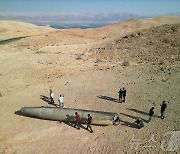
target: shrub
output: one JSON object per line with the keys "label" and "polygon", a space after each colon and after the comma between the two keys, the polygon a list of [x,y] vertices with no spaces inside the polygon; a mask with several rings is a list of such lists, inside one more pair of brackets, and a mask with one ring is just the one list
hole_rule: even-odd
{"label": "shrub", "polygon": [[124,66],[128,67],[130,64],[127,60],[126,60],[122,62],[122,66]]}

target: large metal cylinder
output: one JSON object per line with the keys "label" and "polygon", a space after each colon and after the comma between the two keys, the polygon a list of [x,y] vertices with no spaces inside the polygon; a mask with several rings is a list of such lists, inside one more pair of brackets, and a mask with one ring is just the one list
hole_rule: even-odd
{"label": "large metal cylinder", "polygon": [[[98,111],[88,110],[76,109],[64,108],[46,107],[25,107],[21,109],[21,112],[30,116],[37,118],[51,120],[69,122],[73,122],[75,117],[75,112],[76,112],[80,115],[81,119],[81,123],[86,123],[87,121],[88,114],[90,114],[92,117],[92,124],[99,125],[110,125],[114,124],[114,117],[118,117],[119,119],[119,115],[117,113],[107,112]],[[118,123],[117,121],[116,123]]]}

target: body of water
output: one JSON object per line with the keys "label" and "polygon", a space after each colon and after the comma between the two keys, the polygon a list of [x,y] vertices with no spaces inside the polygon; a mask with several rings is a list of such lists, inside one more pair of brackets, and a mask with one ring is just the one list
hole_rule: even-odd
{"label": "body of water", "polygon": [[89,24],[85,25],[77,24],[46,24],[48,25],[40,24],[36,24],[39,26],[46,26],[58,29],[65,29],[78,28],[82,29],[95,28],[102,27],[107,25],[109,24]]}

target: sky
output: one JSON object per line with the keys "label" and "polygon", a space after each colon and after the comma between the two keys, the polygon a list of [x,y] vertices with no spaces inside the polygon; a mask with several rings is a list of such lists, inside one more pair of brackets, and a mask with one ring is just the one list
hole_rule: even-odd
{"label": "sky", "polygon": [[3,13],[34,13],[38,14],[49,13],[98,13],[119,12],[125,12],[134,14],[139,15],[147,16],[151,16],[166,15],[166,14],[180,12],[180,0],[0,0],[0,16],[2,12]]}

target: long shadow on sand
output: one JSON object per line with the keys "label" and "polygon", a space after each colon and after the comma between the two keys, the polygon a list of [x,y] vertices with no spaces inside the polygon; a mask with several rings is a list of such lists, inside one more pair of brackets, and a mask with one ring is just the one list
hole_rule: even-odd
{"label": "long shadow on sand", "polygon": [[139,127],[134,123],[133,123],[126,121],[121,121],[124,123],[120,125],[122,125],[133,128],[135,128],[139,129]]}
{"label": "long shadow on sand", "polygon": [[49,97],[42,95],[39,96],[42,98],[39,98],[45,102],[47,102],[47,103],[52,105],[56,107],[57,107],[57,104],[51,104],[51,102],[49,98]]}
{"label": "long shadow on sand", "polygon": [[[135,120],[139,117],[137,117],[133,116],[128,114],[122,113],[118,113],[125,116],[126,116]],[[148,121],[140,117],[143,122],[147,122]]]}
{"label": "long shadow on sand", "polygon": [[110,101],[119,103],[119,100],[108,96],[104,96],[101,95],[97,96],[98,98]]}
{"label": "long shadow on sand", "polygon": [[[127,110],[133,111],[137,113],[138,113],[149,116],[150,115],[146,112],[135,109],[131,108],[127,108]],[[159,116],[155,115],[154,116],[154,117],[159,118]]]}
{"label": "long shadow on sand", "polygon": [[[71,122],[73,123],[67,122],[62,122],[65,124],[72,127],[78,129],[75,127],[74,126],[75,123]],[[80,128],[87,130],[86,127],[85,127],[81,124],[80,123]]]}
{"label": "long shadow on sand", "polygon": [[6,44],[12,42],[17,41],[21,39],[29,37],[30,36],[24,36],[22,37],[18,37],[12,38],[5,40],[1,40],[0,42],[0,46],[2,44]]}

